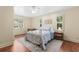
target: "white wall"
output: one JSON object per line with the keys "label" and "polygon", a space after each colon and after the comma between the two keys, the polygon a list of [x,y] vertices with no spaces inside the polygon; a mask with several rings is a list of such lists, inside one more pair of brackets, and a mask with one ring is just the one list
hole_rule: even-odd
{"label": "white wall", "polygon": [[69,40],[70,41],[79,43],[79,7],[78,7],[76,8],[75,8],[65,12],[65,29],[64,33],[65,37],[65,40]]}
{"label": "white wall", "polygon": [[32,20],[32,24],[31,27],[34,28],[38,29],[40,26],[40,17],[34,17],[36,18],[32,18],[31,22]]}
{"label": "white wall", "polygon": [[7,7],[9,6],[5,7],[7,6],[4,7],[0,6],[0,48],[3,47],[5,47],[13,44],[14,39],[13,32],[13,15],[14,17],[13,12],[13,7]]}

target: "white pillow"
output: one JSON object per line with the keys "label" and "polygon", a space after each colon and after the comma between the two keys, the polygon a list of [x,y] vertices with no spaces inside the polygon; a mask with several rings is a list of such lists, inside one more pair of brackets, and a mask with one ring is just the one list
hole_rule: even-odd
{"label": "white pillow", "polygon": [[49,31],[51,30],[51,27],[41,27],[40,30]]}

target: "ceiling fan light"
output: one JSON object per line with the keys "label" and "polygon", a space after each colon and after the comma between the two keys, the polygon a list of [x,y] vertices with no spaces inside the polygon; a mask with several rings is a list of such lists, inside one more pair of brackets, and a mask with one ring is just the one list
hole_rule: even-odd
{"label": "ceiling fan light", "polygon": [[32,13],[36,13],[36,11],[32,10]]}
{"label": "ceiling fan light", "polygon": [[38,11],[38,7],[32,6],[32,13],[36,13]]}

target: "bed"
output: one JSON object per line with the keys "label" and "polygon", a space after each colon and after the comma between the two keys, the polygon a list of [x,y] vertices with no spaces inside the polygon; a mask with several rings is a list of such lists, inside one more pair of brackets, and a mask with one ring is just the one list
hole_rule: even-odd
{"label": "bed", "polygon": [[32,31],[27,32],[26,39],[31,42],[37,45],[40,45],[45,51],[46,49],[46,45],[48,42],[49,41],[52,39],[53,39],[54,35],[54,31],[52,31],[48,28],[40,28],[40,29]]}

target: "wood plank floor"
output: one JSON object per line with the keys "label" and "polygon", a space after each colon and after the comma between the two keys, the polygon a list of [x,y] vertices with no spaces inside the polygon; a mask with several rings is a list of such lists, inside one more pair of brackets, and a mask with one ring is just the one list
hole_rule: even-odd
{"label": "wood plank floor", "polygon": [[30,50],[22,45],[21,43],[16,40],[15,40],[13,45],[3,48],[0,49],[0,52],[30,52]]}
{"label": "wood plank floor", "polygon": [[70,42],[68,41],[64,41],[61,47],[62,51],[67,52],[79,52],[79,43]]}
{"label": "wood plank floor", "polygon": [[[20,36],[22,35],[14,37],[17,39],[15,40],[13,45],[3,48],[0,48],[0,52],[30,52],[30,50],[22,45],[19,41],[18,43],[18,39],[24,37],[25,35]],[[62,53],[63,52],[79,52],[79,43],[75,43],[67,41],[64,41],[60,49]]]}
{"label": "wood plank floor", "polygon": [[20,38],[26,36],[24,35],[20,35],[22,36],[18,36],[14,37],[16,38],[13,45],[3,48],[0,48],[0,52],[30,52],[30,50],[22,45],[18,40]]}

